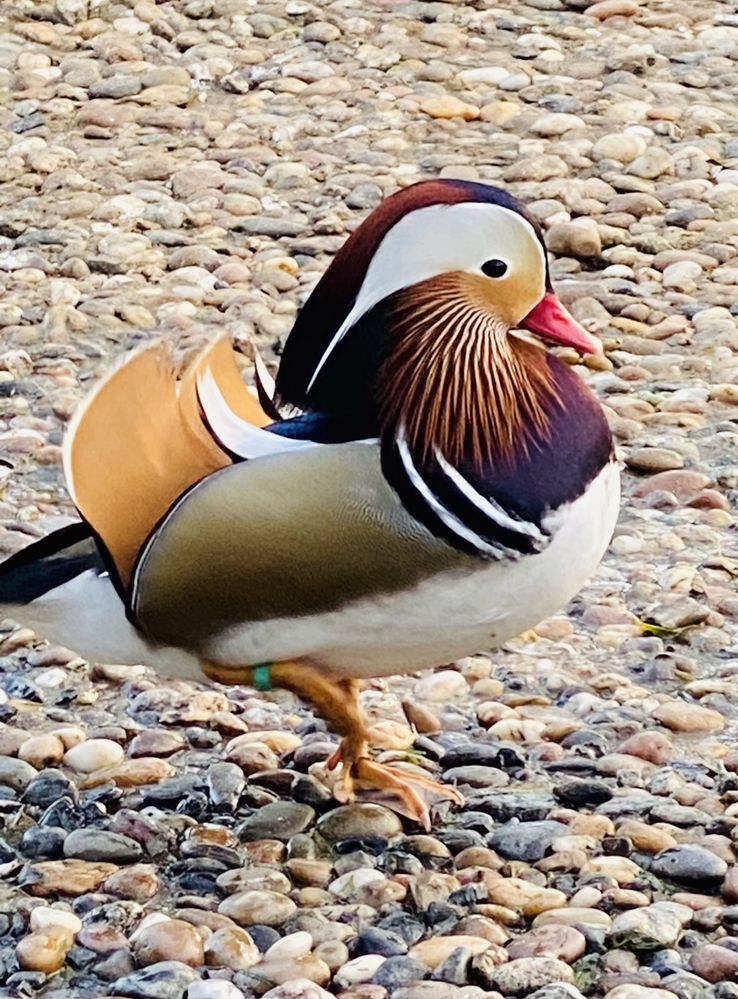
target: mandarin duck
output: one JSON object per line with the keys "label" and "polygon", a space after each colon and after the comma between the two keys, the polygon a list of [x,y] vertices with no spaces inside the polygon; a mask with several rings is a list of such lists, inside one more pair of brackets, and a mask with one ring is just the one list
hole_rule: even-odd
{"label": "mandarin duck", "polygon": [[98,385],[72,418],[64,444],[65,481],[83,521],[57,531],[6,560],[0,575],[0,611],[92,660],[149,665],[165,675],[290,689],[309,700],[343,739],[328,766],[342,766],[336,797],[350,799],[357,782],[395,794],[399,808],[429,828],[428,802],[459,793],[416,770],[378,764],[369,753],[376,736],[359,711],[358,681],[437,666],[501,644],[563,607],[597,568],[612,534],[619,506],[619,476],[607,423],[597,399],[570,366],[545,349],[541,340],[593,353],[598,343],[563,307],[552,288],[542,231],[522,204],[499,188],[454,179],[413,184],[388,198],[350,236],[308,298],[286,342],[274,387],[261,366],[260,400],[245,386],[228,340],[217,339],[176,379],[167,348],[157,343],[129,356]]}

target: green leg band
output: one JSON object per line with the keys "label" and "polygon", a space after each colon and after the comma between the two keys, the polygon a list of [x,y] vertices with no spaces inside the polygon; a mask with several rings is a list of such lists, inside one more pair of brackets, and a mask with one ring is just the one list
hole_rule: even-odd
{"label": "green leg band", "polygon": [[253,685],[257,690],[264,691],[272,690],[271,677],[271,663],[262,663],[253,667]]}

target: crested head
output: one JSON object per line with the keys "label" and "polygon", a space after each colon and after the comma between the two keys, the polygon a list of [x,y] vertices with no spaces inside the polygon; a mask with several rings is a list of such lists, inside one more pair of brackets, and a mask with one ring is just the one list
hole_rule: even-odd
{"label": "crested head", "polygon": [[535,377],[539,350],[508,334],[515,327],[522,326],[556,341],[591,351],[594,341],[565,311],[553,294],[542,231],[523,204],[503,190],[488,185],[457,180],[433,180],[411,185],[388,198],[361,224],[342,247],[303,308],[287,341],[277,380],[278,399],[305,408],[340,412],[349,416],[361,408],[365,421],[375,415],[378,429],[407,427],[404,385],[415,384],[413,420],[419,440],[429,426],[446,426],[442,442],[457,452],[470,438],[487,440],[485,451],[499,452],[511,442],[528,409],[528,427],[543,420],[535,405],[517,404],[543,391],[545,379]]}
{"label": "crested head", "polygon": [[[531,268],[521,276],[532,297],[531,310],[550,287],[546,250],[539,226],[521,202],[500,188],[460,180],[440,179],[420,182],[400,190],[381,203],[352,234],[337,254],[303,307],[286,343],[276,385],[280,400],[304,407],[309,404],[309,394],[334,347],[358,321],[383,299],[428,278],[457,270],[484,275],[483,266],[492,259],[510,265],[509,255],[522,269]],[[515,296],[507,295],[513,274],[507,271],[504,283],[497,282],[508,307]]]}

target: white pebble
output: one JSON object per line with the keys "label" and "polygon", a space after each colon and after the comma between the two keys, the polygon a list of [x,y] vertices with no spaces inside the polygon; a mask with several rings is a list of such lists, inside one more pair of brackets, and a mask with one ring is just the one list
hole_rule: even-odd
{"label": "white pebble", "polygon": [[371,954],[358,957],[344,964],[334,975],[334,983],[343,988],[347,988],[353,985],[365,983],[371,979],[379,968],[386,960],[385,956]]}
{"label": "white pebble", "polygon": [[357,893],[360,889],[369,884],[385,881],[385,876],[380,872],[371,868],[359,868],[337,877],[329,886],[329,891],[341,897],[348,897]]}
{"label": "white pebble", "polygon": [[196,981],[190,984],[187,991],[187,999],[244,999],[244,995],[233,983],[223,979],[210,979]]}
{"label": "white pebble", "polygon": [[32,931],[52,929],[61,929],[74,934],[78,933],[82,927],[82,923],[78,916],[71,911],[44,906],[37,906],[31,911],[30,920],[30,927]]}
{"label": "white pebble", "polygon": [[158,923],[170,921],[171,917],[161,912],[153,912],[143,918],[133,933],[130,934],[129,939],[131,943],[135,943],[138,939],[144,930]]}
{"label": "white pebble", "polygon": [[307,979],[302,978],[288,981],[270,990],[262,996],[262,999],[335,999],[332,995],[315,983]]}
{"label": "white pebble", "polygon": [[454,670],[442,670],[422,678],[416,683],[414,692],[417,697],[429,701],[442,703],[452,698],[465,696],[468,692],[468,687],[465,679],[460,673]]}
{"label": "white pebble", "polygon": [[59,687],[68,680],[68,675],[66,671],[58,667],[51,667],[43,671],[35,676],[35,682],[41,686],[50,688]]}
{"label": "white pebble", "polygon": [[108,739],[90,739],[69,749],[64,756],[64,763],[79,772],[89,773],[118,764],[124,759],[124,749],[117,743]]}
{"label": "white pebble", "polygon": [[300,931],[288,935],[277,941],[265,952],[264,960],[294,960],[304,957],[312,951],[313,941],[311,934],[305,931]]}

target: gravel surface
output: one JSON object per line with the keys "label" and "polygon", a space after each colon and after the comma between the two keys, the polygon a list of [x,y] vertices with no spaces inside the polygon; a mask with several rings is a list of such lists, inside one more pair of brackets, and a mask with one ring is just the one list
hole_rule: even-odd
{"label": "gravel surface", "polygon": [[469,3],[263,0],[13,0],[0,13],[0,557],[74,518],[59,469],[64,425],[93,378],[129,347],[163,335],[185,356],[218,331],[231,333],[247,361],[254,341],[272,364],[298,308],[343,239],[384,195],[417,179],[441,175],[501,183],[526,200],[546,230],[560,297],[605,344],[607,359],[581,372],[602,395],[627,470],[625,510],[602,570],[568,609],[494,656],[473,657],[437,673],[373,684],[362,694],[369,715],[408,734],[408,751],[392,754],[456,782],[467,796],[464,810],[436,806],[433,836],[371,801],[336,807],[324,763],[336,744],[319,719],[288,694],[159,682],[145,667],[93,666],[7,626],[0,663],[0,996],[267,999],[581,999],[738,999],[738,687],[735,683],[738,555],[732,506],[738,489],[738,220],[738,16],[734,3],[674,0],[474,0]]}

